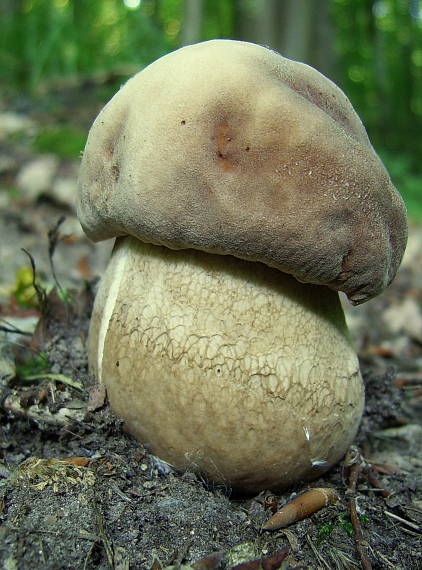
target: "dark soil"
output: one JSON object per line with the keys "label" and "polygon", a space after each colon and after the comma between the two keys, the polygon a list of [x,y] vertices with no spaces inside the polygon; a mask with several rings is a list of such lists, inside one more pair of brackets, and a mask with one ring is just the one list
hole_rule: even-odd
{"label": "dark soil", "polygon": [[[221,566],[231,566],[240,561],[268,556],[288,546],[288,568],[303,565],[307,568],[346,568],[359,567],[348,509],[348,472],[344,464],[338,466],[311,486],[336,488],[341,498],[338,503],[289,528],[273,533],[260,531],[260,526],[271,514],[265,507],[264,493],[254,498],[231,497],[230,487],[216,488],[189,472],[179,473],[153,456],[123,431],[121,422],[113,416],[94,387],[80,392],[60,383],[41,379],[39,383],[23,387],[16,381],[5,392],[3,402],[2,439],[3,469],[0,558],[4,568],[150,568],[200,560],[213,553],[222,553]],[[382,465],[384,472],[375,474],[381,486],[392,493],[387,499],[368,480],[365,465],[356,494],[359,515],[365,540],[369,545],[369,556],[374,568],[417,569],[420,544],[422,478],[412,460],[414,437],[422,438],[420,427],[414,424],[396,427],[410,411],[403,407],[402,395],[392,382],[396,376],[391,370],[379,375],[367,374],[367,408],[358,441],[369,462],[376,453],[397,448],[407,469]],[[70,310],[66,319],[51,321],[44,326],[45,350],[54,371],[89,384],[86,358],[82,349],[88,322],[88,312]],[[21,403],[21,413],[9,412],[13,398]],[[40,420],[31,408],[43,408],[47,415]],[[276,498],[281,505],[290,498],[290,492]],[[65,424],[56,417],[64,411],[68,418]],[[40,393],[47,388],[47,396],[36,405]],[[386,425],[395,435],[388,439]],[[306,488],[299,483],[292,493]],[[59,301],[53,298],[57,314]]]}
{"label": "dark soil", "polygon": [[[191,472],[177,472],[125,433],[121,422],[110,412],[103,392],[89,375],[85,347],[96,276],[104,266],[106,254],[98,255],[77,227],[71,202],[64,204],[53,190],[56,180],[73,177],[78,162],[60,158],[56,172],[44,189],[31,194],[3,192],[0,226],[3,259],[8,261],[0,278],[0,306],[3,329],[29,330],[27,335],[3,332],[0,344],[0,455],[0,560],[4,569],[159,569],[167,566],[204,569],[237,567],[246,569],[271,568],[348,569],[364,567],[357,549],[359,537],[350,517],[351,502],[355,504],[362,537],[360,543],[373,569],[422,569],[422,421],[422,320],[422,232],[417,226],[411,229],[411,247],[395,284],[383,295],[351,313],[349,323],[357,341],[367,393],[365,414],[355,444],[342,463],[310,485],[300,483],[275,499],[279,506],[309,487],[334,487],[340,501],[285,529],[271,532],[261,530],[275,503],[270,489],[256,497],[235,497],[228,485],[216,487]],[[15,271],[29,262],[19,248],[29,248],[45,287],[53,282],[46,234],[64,213],[66,217],[54,255],[56,273],[65,301],[53,292],[38,306],[21,307]],[[15,186],[22,170],[34,157],[30,144],[32,134],[26,130],[10,144],[0,143],[0,182],[3,190]],[[85,107],[79,122],[85,127],[87,112]],[[358,476],[356,491],[352,485],[353,474]]]}

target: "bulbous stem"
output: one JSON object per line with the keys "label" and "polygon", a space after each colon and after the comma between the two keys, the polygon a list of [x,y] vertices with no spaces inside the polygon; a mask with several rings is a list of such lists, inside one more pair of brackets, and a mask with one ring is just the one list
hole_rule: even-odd
{"label": "bulbous stem", "polygon": [[254,491],[265,488],[282,488],[298,480],[316,477],[341,458],[352,441],[358,427],[363,405],[363,390],[357,358],[350,342],[337,293],[323,287],[299,283],[294,278],[262,264],[190,250],[178,251],[142,243],[131,237],[118,239],[109,266],[100,286],[95,305],[89,339],[90,367],[106,386],[111,406],[126,422],[129,430],[141,441],[149,444],[154,453],[178,467],[198,469],[214,480],[227,482],[241,491]]}

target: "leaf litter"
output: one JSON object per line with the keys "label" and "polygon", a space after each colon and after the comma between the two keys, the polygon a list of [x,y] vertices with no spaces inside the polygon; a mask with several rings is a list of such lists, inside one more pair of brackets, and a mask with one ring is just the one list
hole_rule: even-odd
{"label": "leaf litter", "polygon": [[[94,383],[88,372],[85,348],[95,284],[84,279],[98,273],[108,255],[96,249],[82,236],[69,206],[59,203],[50,191],[62,172],[68,177],[77,170],[73,160],[61,158],[46,188],[26,202],[19,192],[8,192],[5,210],[0,212],[0,238],[5,257],[10,263],[0,277],[1,356],[0,377],[0,562],[4,568],[160,569],[168,567],[205,569],[224,568],[264,569],[326,568],[330,569],[373,568],[416,569],[420,567],[422,514],[422,428],[421,424],[422,348],[418,326],[422,313],[422,228],[412,227],[409,251],[396,282],[380,297],[352,312],[348,320],[357,339],[367,394],[365,415],[353,449],[337,467],[310,484],[299,483],[284,493],[275,495],[270,489],[254,497],[234,496],[228,484],[216,486],[190,471],[179,472],[155,456],[127,434],[121,421],[108,408],[104,389]],[[339,498],[301,520],[293,519],[288,527],[263,532],[262,528],[274,513],[313,489],[329,489]],[[19,163],[33,159],[24,145],[12,150],[19,157],[10,171],[0,173],[0,184],[13,185],[19,174]],[[21,272],[21,285],[11,283],[22,262],[18,260],[20,246],[28,251],[29,268]],[[36,302],[25,308],[16,297],[16,291],[24,297],[28,292]],[[418,313],[411,319],[397,319],[404,311]]]}
{"label": "leaf litter", "polygon": [[[55,289],[45,296],[44,307],[29,346],[45,356],[48,370],[13,378],[5,390],[2,407],[2,454],[7,476],[3,477],[0,492],[2,498],[0,559],[6,567],[61,568],[187,568],[337,568],[417,568],[421,533],[421,477],[411,459],[412,438],[402,430],[414,426],[416,437],[422,440],[422,435],[391,367],[381,373],[367,372],[367,411],[354,452],[360,459],[350,458],[310,485],[301,484],[276,498],[279,505],[300,500],[304,491],[311,494],[321,487],[332,489],[339,501],[327,501],[328,506],[302,520],[302,515],[291,521],[288,531],[262,532],[274,509],[267,493],[252,498],[232,496],[229,485],[216,487],[190,471],[180,472],[156,458],[124,432],[123,425],[107,407],[104,391],[93,383],[88,373],[85,343],[93,297],[92,288],[84,287],[64,301]],[[393,442],[403,453],[402,464],[391,467],[380,461],[387,440],[387,447]]]}

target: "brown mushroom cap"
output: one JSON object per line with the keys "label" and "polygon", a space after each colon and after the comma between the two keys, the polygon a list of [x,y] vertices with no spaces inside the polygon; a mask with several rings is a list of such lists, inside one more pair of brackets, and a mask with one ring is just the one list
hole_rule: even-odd
{"label": "brown mushroom cap", "polygon": [[211,253],[229,254],[245,260],[259,261],[293,275],[301,281],[324,285],[345,292],[353,303],[361,303],[381,292],[392,280],[400,263],[406,242],[405,208],[385,169],[371,146],[363,126],[343,92],[321,74],[306,65],[286,59],[271,50],[253,44],[227,40],[213,40],[180,49],[160,59],[130,79],[100,113],[89,134],[81,168],[79,216],[84,229],[93,241],[129,234],[143,241],[176,249],[192,248]]}

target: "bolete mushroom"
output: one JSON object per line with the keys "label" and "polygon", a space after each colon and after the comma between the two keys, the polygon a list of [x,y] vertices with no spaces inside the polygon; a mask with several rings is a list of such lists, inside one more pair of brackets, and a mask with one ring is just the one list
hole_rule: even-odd
{"label": "bolete mushroom", "polygon": [[112,408],[124,419],[129,430],[163,459],[180,468],[191,468],[241,491],[283,488],[294,482],[318,476],[341,458],[355,436],[361,416],[364,396],[358,361],[347,331],[337,291],[344,291],[353,303],[361,303],[381,292],[394,279],[406,242],[405,206],[371,145],[362,124],[342,90],[315,70],[258,45],[236,41],[215,40],[185,47],[159,59],[129,80],[104,108],[91,128],[83,157],[80,178],[79,218],[86,233],[94,241],[117,237],[113,254],[97,294],[89,337],[90,367],[106,388]]}

